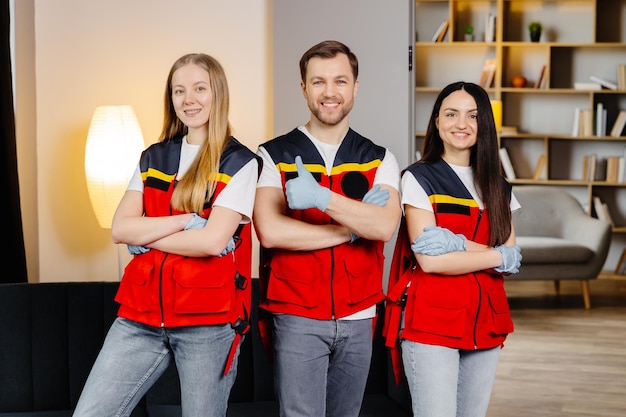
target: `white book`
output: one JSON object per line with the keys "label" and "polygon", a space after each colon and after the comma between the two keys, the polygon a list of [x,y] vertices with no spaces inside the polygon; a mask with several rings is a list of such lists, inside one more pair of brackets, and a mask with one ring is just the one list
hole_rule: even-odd
{"label": "white book", "polygon": [[603,120],[605,120],[606,114],[603,105],[603,103],[597,103],[596,110],[596,121],[595,128],[596,128],[595,132],[596,136],[605,136],[606,130],[604,126]]}
{"label": "white book", "polygon": [[507,151],[504,147],[499,149],[500,157],[505,173],[506,176],[508,180],[515,180],[516,176],[509,156]]}
{"label": "white book", "polygon": [[494,14],[490,13],[486,16],[485,29],[485,42],[495,42],[496,17]]}
{"label": "white book", "polygon": [[578,107],[575,108],[574,116],[574,120],[572,132],[572,136],[576,137],[580,135],[580,113],[581,109]]}
{"label": "white book", "polygon": [[574,90],[579,90],[600,91],[602,89],[602,85],[600,83],[594,82],[574,82]]}
{"label": "white book", "polygon": [[616,83],[612,82],[596,76],[592,75],[588,78],[592,81],[599,84],[604,87],[613,90],[617,90],[618,87]]}
{"label": "white book", "polygon": [[626,110],[620,110],[620,111],[612,128],[610,134],[610,136],[615,137],[619,137],[624,129],[626,125]]}

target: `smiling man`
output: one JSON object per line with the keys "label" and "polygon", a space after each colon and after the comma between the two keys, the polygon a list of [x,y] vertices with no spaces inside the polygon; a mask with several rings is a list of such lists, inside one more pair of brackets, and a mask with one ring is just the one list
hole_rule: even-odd
{"label": "smiling man", "polygon": [[265,163],[258,184],[253,219],[261,245],[261,313],[267,313],[275,363],[275,383],[282,417],[298,416],[357,417],[360,410],[371,360],[373,323],[377,304],[384,299],[382,284],[384,259],[383,246],[394,234],[400,217],[398,164],[393,154],[350,128],[348,117],[358,90],[358,60],[346,45],[336,41],[324,41],[310,48],[300,59],[301,88],[310,110],[310,118],[307,123],[261,145],[258,152]]}

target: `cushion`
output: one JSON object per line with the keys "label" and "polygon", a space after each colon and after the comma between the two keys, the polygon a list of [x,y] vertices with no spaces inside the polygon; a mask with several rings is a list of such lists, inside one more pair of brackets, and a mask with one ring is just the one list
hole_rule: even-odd
{"label": "cushion", "polygon": [[570,241],[558,238],[544,237],[539,237],[517,236],[516,241],[522,251],[522,264],[559,264],[584,263],[591,259],[594,254],[590,249],[575,242]]}

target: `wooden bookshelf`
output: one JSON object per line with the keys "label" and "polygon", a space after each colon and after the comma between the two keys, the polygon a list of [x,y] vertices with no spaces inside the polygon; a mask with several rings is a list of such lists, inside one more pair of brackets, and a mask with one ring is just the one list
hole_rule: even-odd
{"label": "wooden bookshelf", "polygon": [[[461,80],[479,83],[484,74],[486,62],[495,61],[493,80],[487,88],[491,98],[502,102],[502,125],[516,128],[514,133],[500,135],[500,144],[507,149],[516,177],[511,184],[553,185],[565,188],[577,198],[590,215],[595,217],[592,198],[597,195],[605,202],[614,222],[612,243],[605,269],[613,270],[626,246],[626,180],[606,181],[606,159],[615,156],[624,156],[626,149],[626,131],[616,138],[609,133],[621,110],[626,110],[626,89],[579,90],[574,88],[575,83],[590,83],[592,76],[614,83],[618,80],[618,67],[626,62],[626,0],[597,1],[593,0],[441,0],[419,1],[415,2],[416,56],[415,81],[415,149],[420,151],[433,102],[441,88],[451,82]],[[573,132],[576,108],[590,110],[591,123],[584,134]],[[532,21],[541,21],[544,26],[540,42],[530,42],[527,24]],[[598,136],[595,126],[597,108],[606,109],[606,133]],[[593,178],[583,177],[585,157],[595,153],[597,164]],[[449,25],[444,42],[430,42],[440,23],[447,20]],[[495,16],[495,32],[492,42],[485,36],[490,16]],[[474,26],[474,42],[464,41],[464,28]],[[512,81],[519,74],[528,80],[524,87],[514,87]],[[541,175],[535,175],[542,155],[546,160]]]}

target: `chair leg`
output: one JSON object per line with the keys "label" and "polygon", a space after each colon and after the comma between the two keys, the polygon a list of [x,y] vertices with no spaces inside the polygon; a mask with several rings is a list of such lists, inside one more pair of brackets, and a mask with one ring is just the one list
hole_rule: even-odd
{"label": "chair leg", "polygon": [[558,296],[560,293],[560,281],[558,280],[554,280],[554,286],[555,292]]}
{"label": "chair leg", "polygon": [[589,284],[589,280],[581,280],[581,287],[584,303],[585,309],[590,309],[590,295]]}

